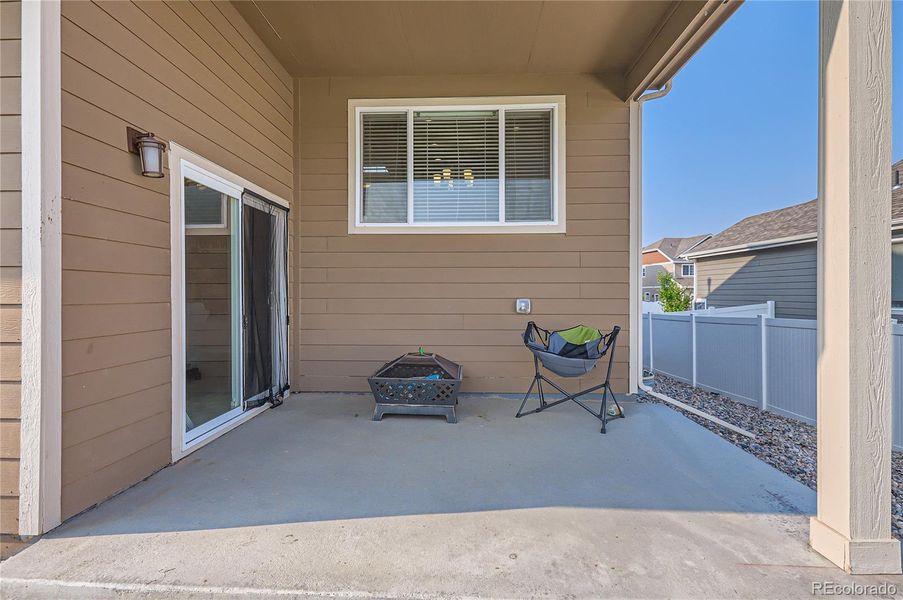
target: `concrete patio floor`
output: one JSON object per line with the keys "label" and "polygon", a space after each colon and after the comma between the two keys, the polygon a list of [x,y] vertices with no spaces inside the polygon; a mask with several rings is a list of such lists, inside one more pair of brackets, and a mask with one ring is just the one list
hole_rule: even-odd
{"label": "concrete patio floor", "polygon": [[298,395],[105,503],[73,519],[2,565],[3,598],[204,598],[208,597],[457,598],[595,598],[600,596],[646,598],[810,598],[813,582],[893,583],[903,592],[903,577],[848,577],[807,547],[808,516],[815,508],[815,493],[663,405],[625,403],[626,419],[611,422],[607,435],[599,435],[597,422],[571,403],[515,421],[516,401],[490,397],[462,397],[456,426],[440,418],[387,416],[381,423],[370,422],[372,400],[365,395]]}

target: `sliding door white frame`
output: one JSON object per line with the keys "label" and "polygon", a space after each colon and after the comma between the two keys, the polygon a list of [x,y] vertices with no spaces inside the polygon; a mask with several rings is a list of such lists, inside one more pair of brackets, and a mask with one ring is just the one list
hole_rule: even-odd
{"label": "sliding door white frame", "polygon": [[[239,207],[233,213],[233,222],[238,224],[235,213],[241,212],[243,190],[247,189],[285,208],[289,207],[288,202],[191,151],[170,141],[169,150],[171,250],[172,410],[171,454],[173,463],[267,409],[268,404],[243,412],[240,406],[187,432],[185,406],[186,392],[185,363],[185,305],[184,178],[188,177],[237,199],[230,205]],[[233,390],[242,390],[241,369],[241,339],[239,334],[237,345],[233,335],[233,347],[237,348],[238,368],[233,368]],[[241,294],[237,294],[239,312],[241,308]],[[239,278],[232,284],[241,283],[239,267]]]}
{"label": "sliding door white frame", "polygon": [[[186,233],[184,221],[185,195],[184,179],[189,179],[221,193],[227,198],[225,202],[229,215],[225,221],[230,224],[229,232],[230,242],[230,277],[231,351],[231,392],[233,405],[238,398],[237,406],[218,416],[189,430],[186,425],[187,395],[185,377],[180,382],[184,398],[180,415],[182,420],[183,448],[190,448],[198,439],[242,414],[241,399],[243,388],[242,337],[240,317],[243,313],[241,290],[242,275],[241,240],[241,202],[242,188],[226,180],[196,166],[187,160],[181,159],[181,176],[180,197],[183,219],[181,226],[183,237]],[[182,265],[183,281],[186,271],[186,255],[183,247],[180,257]],[[181,328],[184,349],[187,339],[184,317]],[[183,301],[185,301],[185,293],[183,289]]]}

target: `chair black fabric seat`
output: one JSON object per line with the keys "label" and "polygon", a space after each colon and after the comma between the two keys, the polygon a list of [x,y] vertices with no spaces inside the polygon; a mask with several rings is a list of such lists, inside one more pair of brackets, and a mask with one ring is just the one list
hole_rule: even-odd
{"label": "chair black fabric seat", "polygon": [[[611,389],[610,381],[616,342],[621,327],[616,326],[608,333],[581,325],[562,330],[550,331],[539,327],[531,320],[523,333],[524,344],[534,356],[535,376],[516,414],[516,418],[539,412],[567,401],[573,401],[602,422],[601,434],[605,432],[608,419],[607,404],[609,396],[617,408],[617,414],[611,418],[624,417],[623,412]],[[541,373],[540,365],[560,377],[581,377],[591,372],[606,354],[609,360],[605,382],[573,394],[568,393]],[[580,397],[602,390],[602,402],[598,413],[582,401]],[[545,401],[544,382],[564,394],[564,398],[549,402]],[[536,409],[526,412],[522,412],[535,386],[540,404]]]}

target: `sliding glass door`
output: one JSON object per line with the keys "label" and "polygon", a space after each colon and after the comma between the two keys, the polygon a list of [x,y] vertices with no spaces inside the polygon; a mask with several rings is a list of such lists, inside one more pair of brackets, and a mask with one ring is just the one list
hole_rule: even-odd
{"label": "sliding glass door", "polygon": [[279,396],[287,389],[287,297],[286,262],[287,212],[246,191],[243,196],[242,223],[243,307],[244,312],[242,356],[244,368],[244,405],[247,410]]}
{"label": "sliding glass door", "polygon": [[183,162],[182,169],[184,329],[184,445],[189,443],[239,417],[243,412],[269,402],[278,403],[288,388],[287,363],[287,211],[250,192]]}
{"label": "sliding glass door", "polygon": [[199,172],[188,172],[183,179],[184,241],[185,339],[185,428],[188,440],[201,435],[240,412],[241,365],[236,356],[240,336],[239,319],[241,308],[239,293],[241,280],[240,275],[239,217],[240,201],[236,192]]}

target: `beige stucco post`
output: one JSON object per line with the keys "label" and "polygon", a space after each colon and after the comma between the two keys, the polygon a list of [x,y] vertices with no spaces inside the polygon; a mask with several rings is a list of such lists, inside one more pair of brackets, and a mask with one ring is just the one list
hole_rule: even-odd
{"label": "beige stucco post", "polygon": [[891,65],[891,7],[889,1],[825,1],[821,3],[820,30],[818,289],[818,515],[811,520],[810,541],[813,548],[850,573],[901,573],[900,543],[892,538],[890,522],[891,397],[890,348],[890,257]]}

